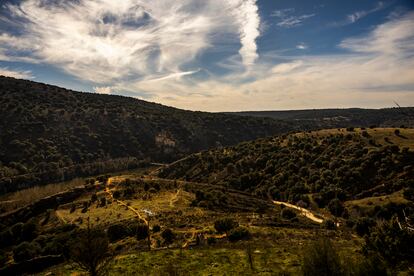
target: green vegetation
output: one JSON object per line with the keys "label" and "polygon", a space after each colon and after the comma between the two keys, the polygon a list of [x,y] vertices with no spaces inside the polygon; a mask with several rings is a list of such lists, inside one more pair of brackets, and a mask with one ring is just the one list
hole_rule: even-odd
{"label": "green vegetation", "polygon": [[[381,110],[377,119],[369,117],[378,111],[349,110],[320,110],[314,120],[305,120],[309,111],[292,112],[295,123],[270,119],[185,111],[123,97],[80,93],[31,82],[0,77],[0,102],[2,106],[0,128],[6,130],[0,134],[0,193],[24,189],[1,197],[0,213],[0,275],[32,274],[41,271],[63,276],[86,271],[91,275],[120,275],[131,274],[154,275],[301,275],[396,275],[413,273],[414,223],[414,130],[406,128],[356,128],[362,125],[389,125],[406,120],[399,109]],[[330,124],[334,129],[283,134],[296,129],[308,130]],[[272,134],[282,135],[229,146],[239,142]],[[79,179],[48,185],[44,184],[75,178]],[[110,177],[106,172],[126,170]],[[217,149],[193,153],[213,146]],[[150,163],[175,161],[168,165]]]}
{"label": "green vegetation", "polygon": [[5,130],[0,133],[0,194],[34,185],[60,181],[82,176],[131,169],[142,165],[142,160],[152,160],[158,162],[164,162],[178,159],[189,153],[221,145],[229,145],[248,140],[293,130],[288,123],[271,119],[186,111],[126,97],[75,92],[54,86],[10,78],[0,77],[0,129]]}

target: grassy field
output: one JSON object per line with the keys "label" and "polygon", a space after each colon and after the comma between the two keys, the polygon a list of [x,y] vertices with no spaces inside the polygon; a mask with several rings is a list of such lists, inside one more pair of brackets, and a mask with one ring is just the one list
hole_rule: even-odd
{"label": "grassy field", "polygon": [[308,135],[317,137],[321,137],[330,135],[355,133],[360,135],[364,130],[371,136],[366,139],[371,139],[375,141],[378,145],[397,145],[400,147],[407,147],[414,151],[414,128],[398,128],[401,134],[397,135],[395,133],[396,128],[365,128],[367,129],[356,128],[352,131],[348,131],[347,129],[342,128],[338,129],[326,129],[303,133],[295,134],[299,136]]}
{"label": "grassy field", "polygon": [[[347,233],[321,230],[290,229],[282,228],[257,228],[254,232],[252,240],[235,243],[231,243],[223,241],[215,245],[209,246],[201,246],[185,249],[170,249],[149,251],[141,251],[120,255],[115,258],[109,270],[109,275],[297,275],[300,271],[303,248],[312,240],[322,236],[330,237],[345,260],[353,261],[360,256],[359,248],[361,240]],[[78,275],[82,272],[73,263],[55,267],[38,275],[45,275],[50,272],[59,275]],[[252,260],[252,268],[249,259],[249,254]]]}

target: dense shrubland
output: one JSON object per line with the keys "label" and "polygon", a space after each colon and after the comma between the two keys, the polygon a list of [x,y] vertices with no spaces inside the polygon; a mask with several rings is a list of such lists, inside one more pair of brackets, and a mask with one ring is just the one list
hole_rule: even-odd
{"label": "dense shrubland", "polygon": [[[293,202],[305,207],[309,206],[312,202],[316,202],[319,207],[327,207],[334,215],[348,217],[346,211],[342,204],[344,200],[391,193],[414,185],[414,153],[407,148],[400,148],[396,145],[376,146],[370,145],[368,139],[356,133],[351,131],[347,133],[316,138],[311,135],[292,135],[280,137],[261,139],[232,147],[207,151],[192,155],[185,159],[164,168],[158,175],[163,177],[215,184],[251,193],[261,197]],[[410,189],[406,193],[410,197]]]}

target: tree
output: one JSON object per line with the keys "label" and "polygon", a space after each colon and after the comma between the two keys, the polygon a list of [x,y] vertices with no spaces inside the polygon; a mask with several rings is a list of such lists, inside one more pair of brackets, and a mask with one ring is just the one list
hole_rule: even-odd
{"label": "tree", "polygon": [[305,249],[304,253],[302,271],[304,276],[329,276],[342,275],[343,268],[342,268],[339,255],[337,254],[336,250],[330,240],[325,238],[313,242]]}
{"label": "tree", "polygon": [[364,252],[366,255],[377,254],[389,264],[394,267],[404,261],[414,262],[414,233],[411,232],[402,225],[401,225],[396,217],[394,217],[389,221],[382,221],[372,228],[370,234],[365,237]]}
{"label": "tree", "polygon": [[37,256],[40,251],[40,249],[37,243],[30,243],[25,241],[21,243],[13,249],[13,257],[16,262],[20,262],[31,259]]}
{"label": "tree", "polygon": [[238,227],[239,223],[230,218],[223,218],[225,219],[220,219],[215,221],[214,226],[217,232],[220,233],[226,233],[227,236],[228,234],[228,232],[234,228]]}
{"label": "tree", "polygon": [[173,241],[175,236],[173,232],[170,228],[168,228],[164,230],[161,234],[161,235],[164,240],[166,244],[171,244]]}
{"label": "tree", "polygon": [[238,227],[233,229],[232,229],[229,233],[228,237],[229,241],[233,242],[245,239],[248,239],[250,236],[250,232],[244,227]]}
{"label": "tree", "polygon": [[331,214],[338,217],[342,215],[344,211],[344,208],[342,202],[338,199],[334,198],[336,199],[332,199],[328,205],[328,208],[331,213]]}
{"label": "tree", "polygon": [[71,251],[70,256],[72,260],[76,263],[83,269],[89,272],[89,275],[94,276],[100,275],[104,272],[111,261],[113,257],[110,251],[108,238],[103,230],[98,228],[91,228],[88,217],[87,228],[79,231],[77,239],[73,243],[71,247]]}
{"label": "tree", "polygon": [[149,230],[148,225],[142,223],[138,223],[132,227],[132,231],[134,231],[135,236],[138,241],[147,238],[149,234]]}
{"label": "tree", "polygon": [[109,226],[107,230],[107,234],[110,241],[113,242],[121,239],[129,235],[128,230],[123,224],[115,224],[110,226]]}

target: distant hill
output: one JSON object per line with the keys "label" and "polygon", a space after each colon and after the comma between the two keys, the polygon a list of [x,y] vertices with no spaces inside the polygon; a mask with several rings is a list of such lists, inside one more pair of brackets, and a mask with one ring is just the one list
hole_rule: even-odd
{"label": "distant hill", "polygon": [[379,128],[366,130],[356,129],[338,129],[316,131],[287,135],[271,138],[259,139],[255,141],[242,143],[236,146],[202,152],[165,167],[159,173],[159,177],[208,183],[248,192],[261,197],[293,202],[305,201],[309,204],[309,195],[313,195],[313,199],[318,203],[319,207],[323,207],[337,196],[343,200],[390,194],[414,184],[414,129],[389,129]]}
{"label": "distant hill", "polygon": [[41,83],[4,77],[0,78],[0,193],[30,186],[34,184],[65,180],[77,176],[100,173],[108,171],[130,168],[138,165],[138,160],[145,160],[155,162],[169,162],[180,158],[190,153],[213,147],[231,145],[244,141],[295,130],[295,127],[286,122],[267,118],[242,117],[233,115],[186,111],[128,97],[77,92]]}
{"label": "distant hill", "polygon": [[245,116],[260,117],[266,117],[276,119],[293,121],[297,124],[313,129],[320,128],[357,127],[367,127],[371,126],[384,127],[399,127],[403,125],[407,127],[414,127],[414,107],[407,107],[399,108],[370,109],[351,108],[347,109],[325,109],[303,110],[275,111],[255,111],[243,112],[225,113],[228,114],[233,114]]}

